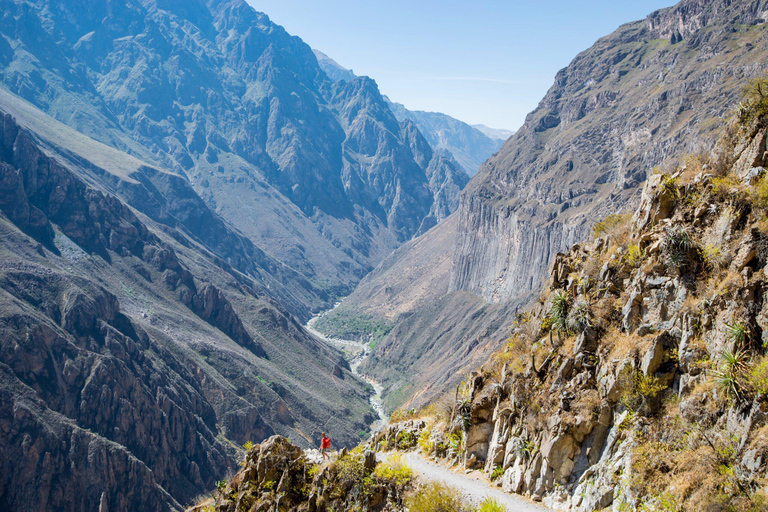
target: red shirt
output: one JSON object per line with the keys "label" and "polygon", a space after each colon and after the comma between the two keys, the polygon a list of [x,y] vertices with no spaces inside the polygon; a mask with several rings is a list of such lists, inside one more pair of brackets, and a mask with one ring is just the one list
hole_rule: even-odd
{"label": "red shirt", "polygon": [[330,438],[326,437],[323,437],[321,441],[321,449],[328,449],[330,446],[331,442]]}

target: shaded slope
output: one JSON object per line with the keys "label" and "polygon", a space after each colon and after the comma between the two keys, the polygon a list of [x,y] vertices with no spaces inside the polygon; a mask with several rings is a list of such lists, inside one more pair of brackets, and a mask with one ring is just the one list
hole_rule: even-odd
{"label": "shaded slope", "polygon": [[[318,426],[334,431],[340,443],[354,443],[373,417],[363,385],[350,374],[340,354],[308,335],[289,313],[277,305],[264,285],[241,274],[215,256],[182,224],[159,223],[132,209],[99,186],[85,183],[98,176],[111,176],[117,191],[133,190],[139,182],[125,176],[122,180],[73,153],[59,161],[46,155],[41,145],[9,116],[3,115],[0,148],[0,312],[3,425],[0,441],[5,463],[0,468],[0,502],[10,508],[77,510],[98,509],[101,503],[113,510],[172,510],[213,486],[234,463],[232,442],[258,441],[275,432],[293,435],[302,445],[314,444]],[[123,154],[122,164],[134,162]]]}

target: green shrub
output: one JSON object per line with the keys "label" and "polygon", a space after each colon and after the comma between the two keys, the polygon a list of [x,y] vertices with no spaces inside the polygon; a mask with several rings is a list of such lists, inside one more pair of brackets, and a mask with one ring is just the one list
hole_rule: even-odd
{"label": "green shrub", "polygon": [[417,439],[415,433],[411,431],[400,431],[397,436],[395,443],[397,448],[402,450],[406,450],[416,445]]}
{"label": "green shrub", "polygon": [[666,387],[653,375],[646,376],[642,372],[636,371],[622,378],[629,380],[622,383],[623,391],[621,398],[622,403],[632,414],[639,413],[646,416],[652,413],[657,402],[657,398]]}
{"label": "green shrub", "polygon": [[414,472],[407,464],[403,462],[401,454],[392,454],[387,462],[382,462],[377,465],[372,475],[375,480],[388,482],[403,487],[409,484],[414,479]]}
{"label": "green shrub", "polygon": [[768,73],[765,76],[757,78],[751,81],[745,89],[744,94],[744,101],[739,104],[739,116],[742,123],[746,125],[752,125],[756,123],[759,125],[765,125],[768,121]]}
{"label": "green shrub", "polygon": [[725,263],[725,256],[721,247],[714,245],[708,244],[701,249],[700,252],[705,265],[712,270],[717,270],[723,267]]}
{"label": "green shrub", "polygon": [[470,512],[462,500],[460,493],[454,488],[438,482],[430,482],[418,488],[418,489],[406,498],[406,506],[410,512]]}
{"label": "green shrub", "polygon": [[627,221],[628,215],[626,214],[611,214],[601,221],[595,223],[592,229],[592,233],[593,237],[597,238],[602,235],[609,232]]}
{"label": "green shrub", "polygon": [[481,503],[476,512],[507,512],[507,507],[501,504],[494,498],[486,497]]}
{"label": "green shrub", "polygon": [[503,475],[504,471],[504,469],[502,465],[497,465],[493,470],[490,476],[491,480],[495,480],[499,478]]}
{"label": "green shrub", "polygon": [[418,444],[424,454],[429,455],[435,450],[435,446],[431,439],[432,432],[433,431],[429,428],[422,430],[418,440]]}
{"label": "green shrub", "polygon": [[768,358],[764,357],[751,367],[749,371],[748,379],[750,387],[755,394],[763,398],[768,397]]}

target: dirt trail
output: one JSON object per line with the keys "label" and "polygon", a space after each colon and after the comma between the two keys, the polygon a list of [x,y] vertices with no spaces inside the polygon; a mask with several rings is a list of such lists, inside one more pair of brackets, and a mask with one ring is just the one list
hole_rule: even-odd
{"label": "dirt trail", "polygon": [[440,482],[456,488],[462,493],[466,502],[470,503],[474,506],[478,506],[483,499],[487,497],[495,498],[499,504],[506,506],[508,512],[544,512],[550,510],[540,505],[528,501],[521,497],[508,494],[488,484],[483,476],[477,471],[467,474],[456,473],[445,467],[429,461],[415,453],[408,453],[403,456],[408,465],[423,479]]}

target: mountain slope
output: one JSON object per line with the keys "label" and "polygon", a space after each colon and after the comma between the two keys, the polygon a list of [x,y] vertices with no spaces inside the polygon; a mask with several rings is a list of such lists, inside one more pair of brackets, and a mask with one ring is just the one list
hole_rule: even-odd
{"label": "mountain slope", "polygon": [[570,65],[558,73],[554,85],[524,125],[482,169],[463,195],[451,289],[471,291],[491,301],[501,301],[538,287],[555,253],[585,237],[592,223],[609,213],[620,211],[636,204],[647,170],[661,164],[667,156],[706,151],[712,145],[717,121],[732,108],[747,81],[763,71],[767,57],[765,2],[731,1],[704,2],[685,0],[677,6],[651,14],[646,20],[625,25],[576,57]]}
{"label": "mountain slope", "polygon": [[476,128],[445,114],[433,112],[415,111],[406,109],[404,105],[389,101],[390,107],[400,121],[408,119],[415,123],[432,147],[448,150],[470,176],[474,176],[482,163],[500,149],[504,141],[497,137],[493,137]]}
{"label": "mountain slope", "polygon": [[[1,81],[6,88],[60,121],[93,138],[188,179],[199,196],[267,255],[296,272],[309,284],[300,298],[305,309],[316,311],[343,294],[391,250],[414,235],[437,201],[426,174],[429,161],[417,165],[400,134],[400,127],[387,108],[379,108],[383,101],[374,83],[362,78],[338,85],[327,78],[310,48],[240,0],[202,2],[117,0],[106,3],[4,1],[0,30],[3,36]],[[309,318],[303,311],[295,311],[303,319]],[[443,165],[446,174],[455,171]]]}
{"label": "mountain slope", "polygon": [[[455,296],[469,294],[504,308],[523,304],[541,283],[556,253],[586,237],[594,223],[607,215],[624,211],[637,203],[646,172],[664,161],[667,156],[710,151],[720,121],[736,103],[749,79],[762,73],[768,60],[764,2],[707,2],[685,1],[677,6],[654,13],[645,20],[625,25],[576,57],[570,66],[559,72],[554,86],[523,126],[481,169],[464,190],[457,215],[455,238],[433,237],[435,243],[452,245],[452,269],[446,273],[444,264],[428,268],[420,279],[426,282],[449,281],[447,295],[425,302],[417,301],[419,294],[398,297],[398,303],[419,305],[400,310],[393,330],[374,352],[374,356],[363,369],[374,377],[390,376],[396,366],[401,379],[391,381],[392,390],[412,380],[418,366],[403,365],[392,355],[414,361],[423,354],[421,342],[409,348],[411,340],[436,340],[442,333],[430,321],[453,314]],[[407,270],[397,264],[375,271],[360,294],[353,294],[344,304],[350,311],[377,311],[387,296],[368,294],[365,290],[385,288]],[[441,249],[429,246],[429,232],[421,244],[408,244],[402,251],[419,250],[398,261],[418,261],[420,252],[436,255]],[[465,332],[473,332],[487,320],[469,316],[460,321]],[[462,336],[458,350],[477,345],[475,335]],[[390,407],[409,398],[407,393],[389,401]],[[455,365],[442,366],[443,374],[454,375]],[[489,335],[500,341],[507,334],[491,330]],[[408,324],[407,334],[398,329],[399,321]]]}
{"label": "mountain slope", "polygon": [[[7,509],[110,510],[175,510],[210,488],[234,465],[235,451],[231,446],[282,432],[305,445],[315,444],[318,424],[337,433],[339,443],[354,444],[373,419],[364,384],[352,377],[341,355],[308,335],[287,311],[276,303],[269,288],[274,276],[248,260],[266,280],[251,279],[209,251],[191,217],[182,221],[174,215],[186,212],[175,186],[166,192],[152,186],[152,179],[173,184],[174,176],[71,131],[20,101],[16,103],[29,125],[42,127],[39,134],[24,129],[11,117],[3,113],[0,143],[0,328],[0,398],[3,402],[0,441],[4,464],[0,465],[0,502]],[[214,214],[201,207],[193,209],[205,225],[213,225],[222,241],[247,243]],[[108,188],[133,201],[135,210],[113,195]]]}

